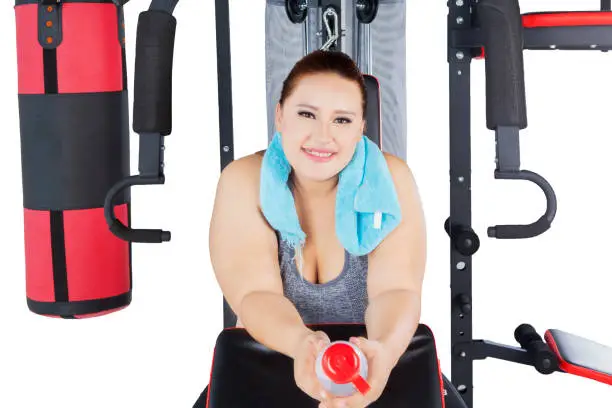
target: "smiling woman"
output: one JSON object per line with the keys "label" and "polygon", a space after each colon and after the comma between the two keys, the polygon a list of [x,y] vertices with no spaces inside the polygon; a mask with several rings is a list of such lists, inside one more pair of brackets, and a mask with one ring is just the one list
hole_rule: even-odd
{"label": "smiling woman", "polygon": [[404,161],[382,151],[364,136],[367,95],[363,76],[349,55],[334,51],[315,51],[297,62],[286,79],[275,113],[276,133],[268,149],[234,161],[225,168],[219,181],[211,223],[209,242],[212,265],[223,294],[238,319],[237,326],[242,327],[258,342],[294,360],[296,384],[311,397],[321,401],[325,400],[314,370],[315,357],[330,341],[324,332],[311,330],[308,325],[320,323],[354,323],[366,325],[368,336],[360,345],[364,350],[377,350],[371,363],[376,373],[369,398],[371,402],[381,394],[391,371],[410,343],[420,319],[421,290],[425,266],[425,227],[418,191],[410,170]]}

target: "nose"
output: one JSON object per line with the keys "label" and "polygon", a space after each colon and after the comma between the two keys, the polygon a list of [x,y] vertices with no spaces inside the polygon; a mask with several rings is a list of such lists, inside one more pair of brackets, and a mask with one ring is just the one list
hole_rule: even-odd
{"label": "nose", "polygon": [[314,129],[313,134],[313,139],[318,143],[324,145],[332,142],[333,138],[333,133],[331,124],[324,120],[318,120],[318,126]]}

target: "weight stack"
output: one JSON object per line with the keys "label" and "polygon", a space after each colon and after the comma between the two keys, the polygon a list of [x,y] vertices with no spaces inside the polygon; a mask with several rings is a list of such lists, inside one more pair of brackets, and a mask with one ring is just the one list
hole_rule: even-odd
{"label": "weight stack", "polygon": [[[129,139],[129,118],[124,41],[123,8],[108,0],[15,0],[18,64],[18,94],[20,125],[24,220],[27,307],[34,313],[47,316],[69,318],[91,317],[106,314],[126,307],[131,301],[132,280],[130,243],[119,239],[110,232],[105,220],[103,207],[106,194],[113,185],[130,174]],[[113,204],[116,216],[127,226],[130,222],[130,192],[124,192]]]}

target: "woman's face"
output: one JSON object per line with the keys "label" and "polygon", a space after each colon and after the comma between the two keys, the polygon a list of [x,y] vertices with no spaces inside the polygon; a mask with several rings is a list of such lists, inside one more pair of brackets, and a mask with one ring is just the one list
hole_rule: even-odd
{"label": "woman's face", "polygon": [[311,181],[325,181],[337,175],[350,161],[354,154],[356,145],[360,140],[364,130],[364,125],[361,93],[358,84],[333,73],[315,74],[301,77],[283,106],[277,105],[276,114],[276,129],[281,133],[284,152],[298,178]]}

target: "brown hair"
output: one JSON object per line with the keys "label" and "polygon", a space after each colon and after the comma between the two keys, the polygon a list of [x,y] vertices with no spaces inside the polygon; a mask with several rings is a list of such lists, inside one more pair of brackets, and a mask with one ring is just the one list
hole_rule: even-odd
{"label": "brown hair", "polygon": [[292,92],[300,78],[305,75],[320,73],[335,73],[346,79],[354,81],[358,84],[362,97],[363,116],[365,117],[367,105],[367,93],[363,75],[357,65],[351,57],[344,53],[339,51],[334,51],[316,50],[306,55],[296,63],[284,81],[279,102],[282,106],[284,102]]}

